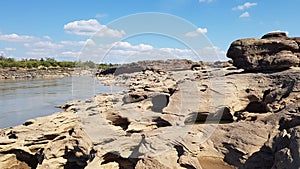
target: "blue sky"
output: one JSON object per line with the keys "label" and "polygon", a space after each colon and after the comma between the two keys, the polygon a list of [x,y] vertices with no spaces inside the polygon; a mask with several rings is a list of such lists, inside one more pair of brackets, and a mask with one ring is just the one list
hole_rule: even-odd
{"label": "blue sky", "polygon": [[[7,57],[13,57],[17,59],[51,57],[60,60],[92,60],[98,62],[125,62],[130,60],[170,58],[187,58],[194,54],[201,55],[197,60],[226,60],[225,54],[231,42],[240,38],[259,37],[268,32],[280,30],[288,32],[290,36],[300,36],[299,30],[300,24],[297,19],[300,0],[266,0],[262,1],[236,0],[131,0],[44,0],[1,0],[0,5],[0,53]],[[146,19],[142,17],[129,21],[132,17],[146,12],[154,12],[161,13],[161,16]],[[137,35],[133,34],[136,27],[152,33],[151,27],[155,30],[153,34],[145,33]],[[169,14],[174,21],[183,24],[167,25]],[[107,55],[105,60],[102,56]]]}

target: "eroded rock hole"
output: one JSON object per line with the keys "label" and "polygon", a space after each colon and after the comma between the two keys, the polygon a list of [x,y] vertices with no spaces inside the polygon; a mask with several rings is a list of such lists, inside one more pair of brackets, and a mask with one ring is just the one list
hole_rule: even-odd
{"label": "eroded rock hole", "polygon": [[130,123],[127,118],[121,117],[120,115],[113,113],[108,117],[106,118],[112,122],[112,125],[118,126],[122,128],[123,130],[127,130],[129,125],[130,125]]}
{"label": "eroded rock hole", "polygon": [[44,135],[44,138],[48,140],[52,140],[59,136],[60,135],[56,133],[54,134],[50,134]]}
{"label": "eroded rock hole", "polygon": [[265,91],[264,90],[263,99],[264,100],[265,100],[267,96],[271,93],[271,90],[269,89]]}
{"label": "eroded rock hole", "polygon": [[195,124],[214,123],[219,123],[223,124],[226,123],[230,123],[234,122],[234,118],[229,108],[227,107],[221,107],[223,108],[219,108],[215,113],[203,112],[194,112],[190,114],[188,118],[186,118],[185,123],[186,124]]}
{"label": "eroded rock hole", "polygon": [[32,121],[27,121],[22,125],[27,126],[34,124]]}
{"label": "eroded rock hole", "polygon": [[26,163],[31,169],[36,169],[38,164],[39,164],[39,158],[38,160],[37,155],[32,155],[22,150],[17,149],[13,149],[7,152],[2,152],[5,154],[15,154],[16,158],[18,161]]}
{"label": "eroded rock hole", "polygon": [[190,115],[186,118],[184,123],[187,124],[201,123],[205,123],[206,119],[207,118],[209,113],[207,112],[194,112],[190,114],[188,114]]}
{"label": "eroded rock hole", "polygon": [[119,168],[122,169],[134,169],[139,159],[128,158],[124,158],[117,152],[108,152],[110,153],[106,153],[103,157],[104,160],[101,164],[101,165],[106,164],[111,162],[115,162],[119,164]]}
{"label": "eroded rock hole", "polygon": [[203,92],[205,92],[208,88],[208,86],[206,85],[201,85],[200,87],[200,91]]}
{"label": "eroded rock hole", "polygon": [[63,105],[56,107],[64,110],[66,110],[72,106],[74,106],[74,104],[71,104],[67,103]]}
{"label": "eroded rock hole", "polygon": [[282,117],[279,121],[279,125],[280,125],[279,129],[280,131],[285,130],[283,129],[289,130],[289,129],[300,125],[300,117],[298,116],[293,116],[290,118]]}
{"label": "eroded rock hole", "polygon": [[236,117],[236,121],[246,120],[247,121],[256,121],[258,117],[256,115],[252,116],[249,116],[248,113],[237,111],[239,112],[235,112],[234,115]]}
{"label": "eroded rock hole", "polygon": [[64,169],[83,169],[87,166],[87,162],[90,161],[92,161],[94,158],[94,154],[97,152],[94,150],[92,150],[88,153],[90,154],[86,154],[79,148],[81,147],[76,146],[71,150],[67,148],[69,147],[65,147],[65,153],[63,157],[68,160],[65,166],[64,165]]}
{"label": "eroded rock hole", "polygon": [[180,166],[186,169],[197,169],[193,166],[188,164],[180,164]]}
{"label": "eroded rock hole", "polygon": [[265,103],[264,102],[256,101],[252,101],[254,102],[250,102],[245,109],[246,111],[254,113],[266,113],[270,110],[269,109]]}
{"label": "eroded rock hole", "polygon": [[10,131],[7,135],[9,139],[17,139],[18,138],[15,132],[14,131]]}
{"label": "eroded rock hole", "polygon": [[75,131],[75,129],[73,128],[69,130],[68,131],[69,135],[71,136]]}
{"label": "eroded rock hole", "polygon": [[176,148],[178,158],[177,163],[179,163],[179,161],[180,157],[184,154],[184,150],[182,146],[180,145],[174,145],[175,150]]}
{"label": "eroded rock hole", "polygon": [[175,92],[177,90],[174,88],[168,88],[168,90],[171,97]]}
{"label": "eroded rock hole", "polygon": [[156,126],[160,128],[161,127],[173,126],[169,123],[169,122],[165,120],[160,117],[156,117],[158,118],[153,119],[153,122],[156,122]]}
{"label": "eroded rock hole", "polygon": [[248,88],[244,91],[246,91],[246,93],[250,93],[251,89]]}

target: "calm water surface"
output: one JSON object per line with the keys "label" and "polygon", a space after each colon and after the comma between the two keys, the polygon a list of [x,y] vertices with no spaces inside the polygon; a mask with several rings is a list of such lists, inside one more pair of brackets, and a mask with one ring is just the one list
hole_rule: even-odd
{"label": "calm water surface", "polygon": [[25,122],[26,120],[42,116],[53,114],[51,113],[62,111],[55,107],[63,104],[66,102],[73,100],[83,100],[88,99],[100,93],[111,93],[117,91],[123,90],[122,88],[112,87],[103,85],[98,81],[91,77],[69,77],[69,78],[41,80],[13,81],[4,81],[0,82],[0,128],[4,128],[13,126],[21,124]]}

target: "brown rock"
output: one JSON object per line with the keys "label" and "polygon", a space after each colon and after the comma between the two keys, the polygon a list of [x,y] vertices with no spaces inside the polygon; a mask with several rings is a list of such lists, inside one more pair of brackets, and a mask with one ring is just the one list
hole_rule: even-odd
{"label": "brown rock", "polygon": [[154,159],[142,159],[140,160],[139,160],[135,168],[138,169],[154,169],[152,168],[159,169],[172,169],[170,168],[167,166],[166,166],[158,161]]}
{"label": "brown rock", "polygon": [[299,60],[298,56],[299,50],[299,46],[297,42],[293,39],[285,38],[286,37],[284,33],[271,33],[264,36],[263,35],[263,39],[257,39],[253,38],[245,39],[241,39],[233,42],[227,52],[227,57],[233,59],[233,65],[237,67],[237,68],[241,68],[247,71],[277,70],[286,69],[292,66],[299,66]]}

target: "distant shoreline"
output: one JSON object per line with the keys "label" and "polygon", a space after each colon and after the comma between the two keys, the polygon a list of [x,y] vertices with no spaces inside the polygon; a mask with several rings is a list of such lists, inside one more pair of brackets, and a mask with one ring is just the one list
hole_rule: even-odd
{"label": "distant shoreline", "polygon": [[60,69],[21,69],[7,68],[3,68],[5,69],[0,69],[0,82],[3,81],[17,81],[22,80],[20,81],[29,80],[48,79],[52,79],[69,77],[78,76],[94,76],[96,71],[98,70],[94,69],[87,69],[89,70],[72,68]]}

